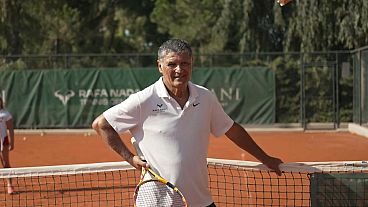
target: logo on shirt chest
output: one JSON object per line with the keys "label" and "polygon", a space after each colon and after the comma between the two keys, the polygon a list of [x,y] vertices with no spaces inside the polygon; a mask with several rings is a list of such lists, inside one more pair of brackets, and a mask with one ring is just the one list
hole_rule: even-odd
{"label": "logo on shirt chest", "polygon": [[155,108],[151,111],[159,113],[161,112],[165,112],[167,110],[167,106],[161,103],[157,103],[159,104],[156,104]]}

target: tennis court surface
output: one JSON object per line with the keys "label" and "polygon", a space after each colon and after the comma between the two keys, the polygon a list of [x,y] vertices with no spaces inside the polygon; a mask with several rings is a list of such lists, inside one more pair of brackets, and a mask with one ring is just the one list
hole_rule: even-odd
{"label": "tennis court surface", "polygon": [[[225,138],[216,139],[210,138],[210,144],[208,165],[211,191],[218,206],[368,206],[368,164],[364,161],[368,159],[368,139],[346,132],[250,132],[252,136],[261,147],[270,154],[281,158],[285,163],[281,168],[285,172],[281,177],[269,171],[248,154],[243,152]],[[133,206],[132,199],[134,188],[139,178],[138,172],[121,160],[95,134],[85,133],[44,133],[22,134],[16,133],[16,148],[11,155],[11,162],[14,169],[1,170],[0,206]],[[16,194],[10,196],[6,192],[6,182],[5,177],[13,176]],[[123,140],[128,143],[130,139],[129,134],[123,134]]]}

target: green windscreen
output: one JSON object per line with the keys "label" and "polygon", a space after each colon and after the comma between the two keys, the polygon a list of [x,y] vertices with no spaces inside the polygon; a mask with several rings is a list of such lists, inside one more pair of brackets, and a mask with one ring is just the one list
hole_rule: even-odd
{"label": "green windscreen", "polygon": [[[93,119],[112,106],[117,104],[124,100],[130,95],[150,85],[159,79],[160,75],[156,68],[140,68],[132,69],[110,68],[108,69],[81,69],[4,71],[0,72],[0,91],[6,102],[6,107],[13,115],[15,128],[90,128]],[[236,121],[242,124],[270,124],[275,122],[275,85],[274,74],[271,69],[263,67],[253,67],[249,68],[197,68],[193,70],[192,82],[206,87],[214,93],[223,106],[225,111]]]}

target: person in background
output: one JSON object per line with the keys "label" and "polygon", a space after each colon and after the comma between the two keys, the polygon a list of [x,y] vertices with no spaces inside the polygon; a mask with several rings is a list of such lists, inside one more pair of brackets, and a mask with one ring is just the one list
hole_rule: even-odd
{"label": "person in background", "polygon": [[[218,137],[225,135],[241,148],[248,152],[278,174],[282,175],[279,166],[282,161],[265,153],[253,140],[244,128],[230,118],[225,112],[214,94],[206,88],[195,84],[190,81],[192,73],[193,61],[193,56],[191,47],[186,41],[178,39],[172,39],[163,43],[159,48],[157,64],[161,77],[153,84],[139,92],[133,94],[121,103],[109,109],[94,120],[92,126],[110,147],[129,163],[138,169],[149,166],[155,168],[158,173],[181,190],[190,207],[214,207],[215,205],[208,187],[208,172],[206,159],[208,154],[209,137],[210,133]],[[118,133],[128,131],[133,135],[147,162],[146,163],[132,153],[122,141]]]}
{"label": "person in background", "polygon": [[[1,162],[4,168],[8,168],[12,167],[10,165],[9,152],[14,149],[14,133],[13,120],[12,116],[9,111],[7,111],[4,107],[4,103],[2,97],[0,97],[0,130],[1,158]],[[7,179],[7,190],[8,194],[13,194],[14,192],[14,188],[13,188],[11,178]]]}

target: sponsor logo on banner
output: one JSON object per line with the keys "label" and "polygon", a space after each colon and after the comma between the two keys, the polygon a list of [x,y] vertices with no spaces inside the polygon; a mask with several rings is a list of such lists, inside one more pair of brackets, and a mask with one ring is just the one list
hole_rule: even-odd
{"label": "sponsor logo on banner", "polygon": [[54,92],[54,96],[58,98],[62,103],[65,107],[66,106],[69,100],[74,96],[75,96],[75,92],[73,90],[69,90],[64,93],[61,92],[61,90],[58,90]]}
{"label": "sponsor logo on banner", "polygon": [[88,89],[70,90],[64,91],[66,90],[58,90],[54,92],[54,96],[58,98],[65,107],[73,97],[73,99],[78,99],[80,105],[106,106],[110,106],[115,105],[121,102],[134,93],[139,91],[139,89],[131,89]]}
{"label": "sponsor logo on banner", "polygon": [[228,105],[233,102],[241,100],[241,97],[240,88],[221,88],[217,89],[211,89],[211,90],[217,97],[219,101],[222,105],[224,107]]}
{"label": "sponsor logo on banner", "polygon": [[[65,107],[72,98],[78,98],[80,105],[106,106],[116,105],[120,103],[130,96],[130,95],[139,91],[139,89],[125,88],[127,89],[88,89],[70,90],[64,91],[66,90],[58,90],[54,92],[54,96],[58,98]],[[233,102],[241,100],[240,88],[220,88],[218,89],[210,89],[217,97],[222,106],[226,106]],[[162,109],[158,106],[157,111],[162,111]],[[199,104],[195,103],[194,108]]]}

